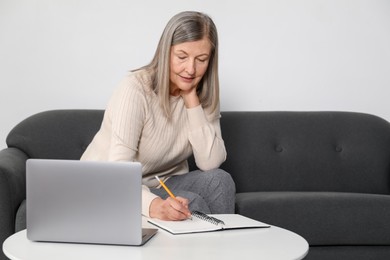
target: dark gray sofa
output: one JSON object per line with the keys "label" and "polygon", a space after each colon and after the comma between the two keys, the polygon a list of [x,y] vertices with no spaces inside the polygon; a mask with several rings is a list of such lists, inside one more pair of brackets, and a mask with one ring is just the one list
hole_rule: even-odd
{"label": "dark gray sofa", "polygon": [[[221,124],[223,136],[228,153],[228,159],[221,167],[232,174],[237,189],[236,204],[236,212],[255,219],[291,230],[303,236],[310,243],[310,249],[307,259],[390,259],[390,226],[387,222],[390,218],[390,124],[381,118],[366,114],[346,112],[222,112]],[[100,126],[103,114],[103,110],[54,110],[33,115],[20,123],[10,132],[7,138],[8,147],[0,152],[0,241],[25,227],[25,162],[27,158],[46,158],[79,159],[85,149]],[[191,158],[190,163],[192,169],[194,164]]]}

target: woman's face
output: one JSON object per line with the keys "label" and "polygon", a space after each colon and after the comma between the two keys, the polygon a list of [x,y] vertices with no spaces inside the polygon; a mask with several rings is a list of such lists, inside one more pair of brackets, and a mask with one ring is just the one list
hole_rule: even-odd
{"label": "woman's face", "polygon": [[211,44],[207,38],[203,38],[202,40],[182,43],[171,46],[170,63],[170,94],[175,96],[179,95],[181,90],[187,91],[193,88],[196,88],[206,71],[208,67],[211,51]]}

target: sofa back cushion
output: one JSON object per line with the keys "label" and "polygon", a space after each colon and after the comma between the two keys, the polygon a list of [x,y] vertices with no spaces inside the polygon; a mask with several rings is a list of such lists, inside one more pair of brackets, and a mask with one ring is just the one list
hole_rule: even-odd
{"label": "sofa back cushion", "polygon": [[53,110],[36,114],[24,120],[12,129],[8,135],[6,140],[8,147],[16,147],[23,151],[31,158],[66,159],[79,159],[86,148],[100,127],[103,117],[104,110]]}
{"label": "sofa back cushion", "polygon": [[222,133],[227,151],[228,157],[222,167],[232,175],[236,183],[237,192],[270,191],[340,191],[344,192],[389,193],[390,157],[390,123],[378,117],[366,114],[347,112],[223,112],[221,120]]}
{"label": "sofa back cushion", "polygon": [[[389,193],[390,155],[390,124],[381,118],[366,114],[346,112],[222,112],[221,124],[222,132],[228,154],[227,160],[221,167],[231,174],[236,184],[237,192],[270,191],[327,191],[360,192],[385,194]],[[54,110],[36,114],[26,119],[13,128],[7,138],[7,146],[18,148],[32,158],[73,159],[79,159],[100,127],[103,117],[104,110]],[[188,164],[194,169],[193,157]]]}

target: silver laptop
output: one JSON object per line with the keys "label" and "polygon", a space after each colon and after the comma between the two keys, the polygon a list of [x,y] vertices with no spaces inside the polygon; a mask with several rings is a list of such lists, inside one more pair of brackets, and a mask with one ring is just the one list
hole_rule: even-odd
{"label": "silver laptop", "polygon": [[33,241],[84,243],[128,245],[142,245],[156,233],[158,229],[142,229],[141,200],[141,164],[130,162],[100,162],[67,160],[29,159],[26,164],[27,208],[27,238]]}

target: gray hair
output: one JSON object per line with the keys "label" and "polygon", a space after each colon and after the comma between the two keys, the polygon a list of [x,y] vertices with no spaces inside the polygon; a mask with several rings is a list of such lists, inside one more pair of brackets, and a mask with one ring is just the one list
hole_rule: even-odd
{"label": "gray hair", "polygon": [[153,80],[153,89],[157,94],[160,100],[160,104],[168,118],[170,115],[169,96],[170,87],[170,54],[171,46],[182,43],[200,40],[206,37],[210,40],[211,50],[209,64],[206,72],[199,83],[197,91],[201,103],[204,108],[210,107],[213,112],[219,107],[219,87],[218,64],[218,38],[216,26],[212,20],[208,15],[198,12],[190,11],[186,11],[173,16],[166,26],[159,41],[157,49],[151,62],[143,68],[151,71]]}

